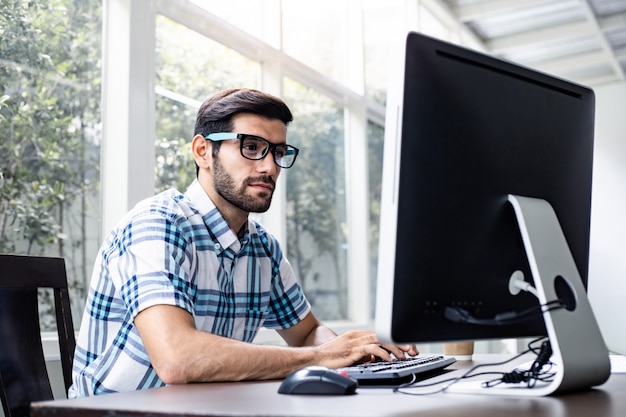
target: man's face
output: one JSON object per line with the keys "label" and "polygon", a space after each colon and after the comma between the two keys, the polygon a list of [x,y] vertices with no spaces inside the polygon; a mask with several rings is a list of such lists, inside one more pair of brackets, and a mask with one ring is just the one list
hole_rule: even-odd
{"label": "man's face", "polygon": [[[219,152],[213,159],[212,169],[213,173],[213,186],[217,194],[229,204],[245,212],[266,212],[269,208],[280,169],[275,163],[271,151],[261,160],[248,160],[241,155],[239,140],[231,140],[222,142]],[[233,117],[233,132],[249,134],[261,137],[274,144],[286,143],[286,127],[281,120],[271,120],[252,114],[241,113]]]}

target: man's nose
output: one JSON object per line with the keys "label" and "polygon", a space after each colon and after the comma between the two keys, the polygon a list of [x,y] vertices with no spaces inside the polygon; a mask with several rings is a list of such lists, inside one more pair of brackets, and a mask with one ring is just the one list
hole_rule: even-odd
{"label": "man's nose", "polygon": [[262,159],[258,161],[259,165],[259,170],[270,175],[274,175],[278,172],[279,168],[275,162],[273,154],[270,149]]}

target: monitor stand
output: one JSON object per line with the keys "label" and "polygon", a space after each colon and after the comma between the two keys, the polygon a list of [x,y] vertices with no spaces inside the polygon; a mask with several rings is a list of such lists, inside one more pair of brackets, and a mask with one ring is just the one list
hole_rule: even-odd
{"label": "monitor stand", "polygon": [[594,316],[579,274],[555,213],[550,204],[546,200],[512,195],[508,195],[508,201],[513,206],[528,259],[539,301],[542,305],[558,299],[565,301],[565,308],[544,311],[543,316],[553,352],[551,359],[556,365],[556,374],[551,382],[536,384],[534,388],[528,388],[526,384],[500,384],[495,387],[483,388],[480,382],[460,382],[449,387],[447,392],[465,392],[500,395],[542,396],[569,391],[584,390],[604,383],[610,375],[610,363],[608,351]]}

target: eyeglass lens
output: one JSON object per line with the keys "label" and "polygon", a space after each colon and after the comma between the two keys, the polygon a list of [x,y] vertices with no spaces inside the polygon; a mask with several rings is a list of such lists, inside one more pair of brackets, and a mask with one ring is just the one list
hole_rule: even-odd
{"label": "eyeglass lens", "polygon": [[294,148],[288,145],[272,144],[264,139],[259,137],[251,136],[245,136],[241,138],[241,152],[243,157],[253,160],[258,160],[264,158],[271,149],[276,164],[284,168],[288,168],[292,166],[295,160],[297,153]]}

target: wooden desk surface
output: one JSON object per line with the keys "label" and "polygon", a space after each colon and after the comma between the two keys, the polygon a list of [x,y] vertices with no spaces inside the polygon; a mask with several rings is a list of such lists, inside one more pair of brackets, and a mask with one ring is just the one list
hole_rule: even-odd
{"label": "wooden desk surface", "polygon": [[[389,389],[359,388],[356,395],[346,396],[320,396],[286,395],[276,393],[281,381],[272,381],[237,383],[214,383],[179,385],[141,391],[119,393],[86,398],[33,403],[32,417],[64,415],[75,416],[155,416],[159,415],[178,416],[365,416],[422,416],[487,417],[494,416],[573,417],[584,416],[603,417],[626,416],[626,374],[612,374],[608,382],[596,388],[583,392],[545,397],[510,397],[445,393],[419,397],[394,393]],[[459,362],[451,366],[458,375],[473,362]],[[477,355],[480,362],[492,362],[490,355]],[[455,375],[449,372],[446,376]]]}

